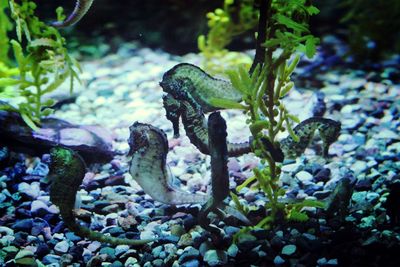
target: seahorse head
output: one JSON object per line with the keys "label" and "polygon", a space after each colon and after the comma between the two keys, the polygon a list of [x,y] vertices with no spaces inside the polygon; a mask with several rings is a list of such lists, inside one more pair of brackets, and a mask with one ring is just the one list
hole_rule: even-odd
{"label": "seahorse head", "polygon": [[128,156],[130,156],[137,152],[144,153],[148,150],[150,146],[156,146],[160,153],[167,153],[168,149],[168,143],[166,134],[160,129],[149,124],[141,123],[136,121],[130,128],[130,135],[128,141],[130,148],[130,152],[129,150]]}

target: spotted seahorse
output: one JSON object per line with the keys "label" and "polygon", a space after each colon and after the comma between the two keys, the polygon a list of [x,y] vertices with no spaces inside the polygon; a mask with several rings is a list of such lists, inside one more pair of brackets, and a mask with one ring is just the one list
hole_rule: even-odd
{"label": "spotted seahorse", "polygon": [[163,203],[177,205],[177,204],[200,203],[206,202],[210,195],[199,193],[190,193],[174,186],[173,181],[174,178],[170,172],[166,163],[166,159],[168,151],[168,141],[165,133],[161,130],[151,125],[135,122],[130,128],[130,135],[128,142],[130,149],[128,156],[131,156],[130,163],[130,174],[148,195],[149,195],[155,200]]}
{"label": "spotted seahorse", "polygon": [[[204,113],[215,111],[219,109],[211,104],[210,99],[215,98],[222,98],[237,102],[241,102],[242,94],[234,88],[230,82],[224,80],[213,78],[198,67],[187,63],[183,63],[177,65],[165,73],[160,84],[166,94],[163,98],[164,107],[166,111],[166,117],[173,124],[174,134],[175,138],[179,136],[179,118],[182,117],[182,121],[187,135],[192,143],[204,154],[209,154],[207,123]],[[242,143],[228,143],[228,156],[238,156],[251,151],[250,142]]]}
{"label": "spotted seahorse", "polygon": [[340,122],[335,121],[330,119],[318,117],[313,117],[303,121],[299,124],[293,129],[294,133],[299,137],[298,143],[289,135],[286,139],[281,140],[280,144],[280,148],[282,149],[285,158],[295,158],[303,154],[305,150],[310,143],[313,137],[316,130],[318,130],[320,136],[323,142],[323,156],[326,157],[328,156],[328,151],[329,147],[332,143],[336,141],[340,134],[341,126]]}
{"label": "spotted seahorse", "polygon": [[76,194],[84,178],[86,166],[82,158],[75,152],[69,149],[58,147],[51,150],[51,162],[49,178],[51,182],[50,191],[50,201],[59,207],[61,216],[67,227],[80,237],[98,241],[117,245],[121,244],[132,245],[142,245],[154,241],[153,239],[143,240],[135,240],[111,237],[98,232],[93,231],[86,227],[80,225],[73,212]]}
{"label": "spotted seahorse", "polygon": [[65,27],[70,26],[78,22],[87,12],[90,8],[94,0],[77,0],[75,6],[74,10],[72,12],[64,21],[60,21],[52,22],[51,25],[55,27]]}

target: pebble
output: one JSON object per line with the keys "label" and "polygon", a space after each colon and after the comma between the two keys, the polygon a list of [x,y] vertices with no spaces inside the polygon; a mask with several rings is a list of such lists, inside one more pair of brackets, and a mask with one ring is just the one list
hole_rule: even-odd
{"label": "pebble", "polygon": [[285,261],[281,256],[277,255],[274,259],[273,261],[275,265],[280,266],[278,265],[282,265],[286,262]]}
{"label": "pebble", "polygon": [[223,265],[227,263],[228,261],[227,253],[225,251],[219,250],[210,250],[206,252],[203,259],[208,265],[213,266]]}
{"label": "pebble", "polygon": [[284,255],[285,255],[289,256],[295,253],[297,248],[295,245],[289,244],[290,245],[285,245],[282,249],[281,253]]}
{"label": "pebble", "polygon": [[57,253],[62,254],[67,253],[70,247],[69,242],[67,241],[61,241],[57,243],[54,247],[54,249]]}

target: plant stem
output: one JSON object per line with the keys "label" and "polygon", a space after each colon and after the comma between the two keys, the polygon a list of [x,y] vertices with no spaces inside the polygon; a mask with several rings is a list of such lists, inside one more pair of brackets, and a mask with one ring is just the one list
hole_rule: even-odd
{"label": "plant stem", "polygon": [[271,5],[271,1],[273,0],[261,0],[260,6],[259,9],[260,10],[259,15],[258,34],[256,42],[256,53],[251,67],[249,72],[251,75],[254,71],[255,67],[259,64],[263,65],[265,58],[265,48],[261,46],[266,40],[267,18],[267,14],[271,12],[269,12]]}

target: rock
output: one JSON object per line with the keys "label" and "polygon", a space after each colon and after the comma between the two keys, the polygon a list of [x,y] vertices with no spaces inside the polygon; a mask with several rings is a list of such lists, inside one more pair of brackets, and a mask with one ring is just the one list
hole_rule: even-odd
{"label": "rock", "polygon": [[199,267],[200,265],[200,264],[199,260],[195,259],[191,259],[191,260],[185,262],[179,265],[179,266],[186,267]]}
{"label": "rock", "polygon": [[223,265],[227,263],[228,259],[227,254],[225,251],[219,250],[210,250],[205,253],[204,258],[203,260],[208,264],[211,266]]}
{"label": "rock", "polygon": [[59,145],[73,149],[79,152],[88,162],[108,161],[112,159],[114,155],[112,148],[112,139],[111,134],[104,129],[98,126],[82,126],[74,125],[65,121],[53,118],[46,118],[41,121],[41,128],[36,131],[27,126],[19,114],[15,112],[9,112],[2,110],[0,113],[0,125],[3,125],[0,129],[0,145],[4,143],[15,149],[21,149],[25,152],[35,155],[40,155],[47,151],[51,148]]}
{"label": "rock", "polygon": [[317,191],[313,193],[313,196],[317,198],[319,200],[321,200],[326,198],[333,192],[330,190],[324,190],[320,191]]}
{"label": "rock", "polygon": [[36,200],[31,203],[31,213],[34,215],[39,216],[43,216],[50,213],[55,214],[58,212],[56,211],[58,210],[49,208],[45,203],[39,200]]}
{"label": "rock", "polygon": [[353,171],[354,171],[354,175],[356,176],[364,172],[365,172],[368,167],[366,162],[364,161],[357,160],[355,163],[353,163],[350,169]]}
{"label": "rock", "polygon": [[314,177],[315,182],[326,182],[330,179],[330,175],[331,173],[330,169],[326,168],[324,168],[319,171],[318,171]]}
{"label": "rock", "polygon": [[0,235],[2,236],[6,235],[10,236],[14,235],[14,230],[5,226],[0,226]]}
{"label": "rock", "polygon": [[107,186],[114,186],[121,185],[125,186],[129,185],[125,182],[125,179],[123,175],[115,175],[117,176],[112,176],[106,179],[104,183]]}
{"label": "rock", "polygon": [[114,261],[116,259],[116,255],[115,255],[116,253],[114,248],[108,247],[104,247],[100,249],[99,254],[103,254],[107,255],[107,261]]}
{"label": "rock", "polygon": [[312,182],[313,178],[312,174],[308,173],[310,172],[303,171],[299,171],[301,172],[296,173],[295,177],[301,181],[303,183],[307,184]]}
{"label": "rock", "polygon": [[30,174],[34,176],[38,176],[43,177],[47,176],[49,172],[49,168],[47,164],[40,162],[34,167],[34,168],[32,172]]}
{"label": "rock", "polygon": [[70,248],[69,243],[68,241],[62,241],[58,242],[54,247],[54,250],[59,254],[63,254],[68,252],[69,248]]}
{"label": "rock", "polygon": [[400,135],[396,133],[391,130],[387,129],[381,129],[375,136],[374,134],[374,138],[379,139],[393,139],[398,140],[400,139]]}
{"label": "rock", "polygon": [[33,224],[33,220],[31,219],[23,219],[18,221],[13,224],[12,228],[16,231],[30,232],[31,229]]}
{"label": "rock", "polygon": [[31,184],[25,183],[27,182],[23,182],[18,185],[18,190],[21,194],[21,195],[26,197],[31,200],[36,199],[40,194],[40,183],[38,182],[32,182]]}
{"label": "rock", "polygon": [[277,255],[274,259],[274,261],[273,259],[274,264],[280,266],[278,265],[282,265],[286,262],[285,261],[281,256]]}
{"label": "rock", "polygon": [[366,191],[371,189],[372,188],[372,184],[370,179],[366,178],[362,179],[357,180],[357,181],[355,185],[355,190],[360,191]]}
{"label": "rock", "polygon": [[117,247],[116,245],[115,252],[115,256],[118,257],[123,254],[127,252],[129,250],[129,246],[127,245],[118,245]]}
{"label": "rock", "polygon": [[34,254],[32,251],[25,249],[21,250],[16,254],[16,255],[14,259],[16,264],[18,265],[25,266],[31,266],[35,264],[35,259]]}
{"label": "rock", "polygon": [[240,250],[246,251],[250,250],[256,246],[257,246],[257,238],[253,235],[246,233],[238,236],[237,245],[238,246]]}
{"label": "rock", "polygon": [[231,245],[230,245],[227,251],[227,252],[229,256],[235,258],[233,257],[237,257],[236,256],[239,251],[238,247],[236,246],[238,245],[233,244]]}
{"label": "rock", "polygon": [[182,254],[179,258],[178,262],[180,263],[184,263],[185,262],[194,259],[198,259],[200,256],[200,251],[190,246],[185,248],[183,253]]}
{"label": "rock", "polygon": [[361,223],[359,225],[360,228],[364,230],[370,229],[376,226],[376,220],[375,216],[371,215],[372,216],[365,217],[361,219]]}
{"label": "rock", "polygon": [[296,247],[295,245],[289,244],[290,245],[285,245],[282,249],[281,253],[284,255],[285,255],[289,256],[294,254],[295,253],[297,248]]}

